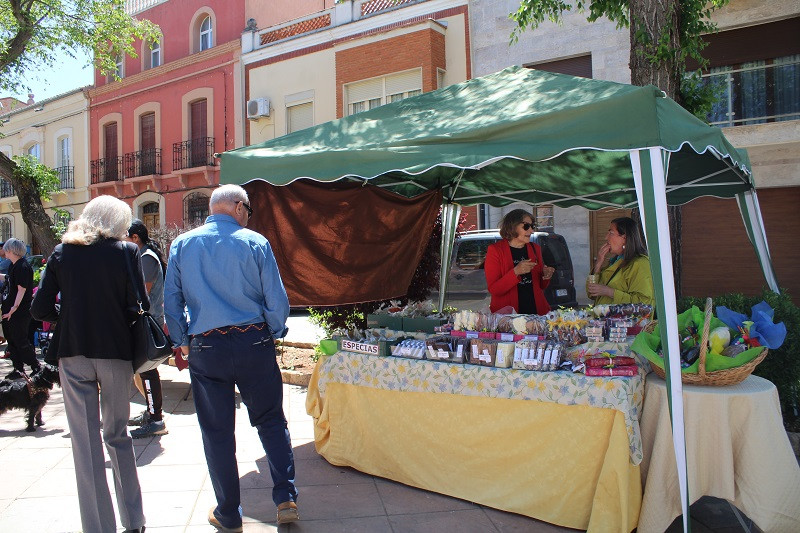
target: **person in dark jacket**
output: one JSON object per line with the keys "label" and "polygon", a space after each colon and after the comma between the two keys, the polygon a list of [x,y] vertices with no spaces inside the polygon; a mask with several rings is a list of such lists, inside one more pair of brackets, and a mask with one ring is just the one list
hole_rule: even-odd
{"label": "person in dark jacket", "polygon": [[[82,527],[85,533],[116,531],[116,521],[105,472],[105,462],[100,440],[101,435],[109,454],[114,475],[116,497],[122,524],[127,531],[144,531],[145,521],[132,441],[127,432],[127,424],[130,413],[129,392],[133,374],[130,324],[135,319],[138,308],[136,292],[142,295],[142,307],[149,310],[149,301],[145,290],[139,249],[135,244],[123,241],[132,218],[130,207],[122,201],[110,196],[99,196],[88,203],[79,218],[71,223],[49,260],[31,308],[33,316],[40,320],[57,323],[52,349],[48,350],[47,360],[57,357],[76,474]],[[60,311],[55,301],[60,292]]]}
{"label": "person in dark jacket", "polygon": [[[151,304],[150,312],[154,319],[161,327],[165,329],[163,300],[164,294],[164,275],[166,268],[166,262],[158,244],[150,239],[147,227],[141,220],[135,219],[128,230],[127,235],[127,240],[136,244],[140,251],[145,285]],[[147,405],[146,409],[140,414],[131,418],[128,422],[128,426],[142,426],[131,431],[131,437],[135,439],[167,434],[162,410],[163,402],[163,396],[160,375],[157,367],[151,370],[134,375],[134,384],[142,395]]]}
{"label": "person in dark jacket", "polygon": [[36,357],[34,348],[30,341],[28,332],[31,321],[30,307],[32,298],[33,280],[33,271],[31,266],[24,258],[27,250],[24,242],[18,239],[12,238],[6,241],[3,247],[5,255],[11,262],[6,281],[3,287],[2,318],[3,330],[8,342],[8,351],[12,360],[14,369],[8,378],[20,377],[26,363],[30,368],[32,373],[38,372],[40,364]]}

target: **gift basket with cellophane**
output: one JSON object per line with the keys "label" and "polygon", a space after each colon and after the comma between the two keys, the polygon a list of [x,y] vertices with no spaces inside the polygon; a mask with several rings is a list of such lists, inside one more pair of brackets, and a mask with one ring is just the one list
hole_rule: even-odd
{"label": "gift basket with cellophane", "polygon": [[[677,316],[681,355],[681,376],[683,383],[689,384],[722,386],[735,384],[744,380],[767,355],[769,349],[775,349],[781,346],[786,336],[786,329],[783,323],[773,324],[774,310],[764,301],[752,307],[750,317],[730,310],[721,306],[717,307],[717,317],[712,312],[712,300],[708,298],[703,312],[696,305]],[[638,335],[631,346],[631,351],[638,353],[649,361],[654,372],[661,377],[665,377],[664,367],[666,363],[662,347],[659,321],[653,321]]]}

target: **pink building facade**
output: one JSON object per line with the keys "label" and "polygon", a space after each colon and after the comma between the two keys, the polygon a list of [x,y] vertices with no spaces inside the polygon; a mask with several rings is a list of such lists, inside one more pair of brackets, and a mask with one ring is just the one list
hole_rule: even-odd
{"label": "pink building facade", "polygon": [[92,196],[111,194],[128,202],[136,215],[151,228],[176,226],[180,228],[192,227],[203,222],[208,213],[208,199],[212,189],[219,184],[219,166],[214,154],[242,145],[243,120],[241,95],[240,36],[245,24],[245,2],[241,0],[131,0],[126,7],[136,18],[147,18],[160,26],[163,36],[159,43],[136,43],[139,58],[124,57],[118,64],[117,77],[95,73],[95,87],[89,91],[90,151],[91,166],[90,187]]}

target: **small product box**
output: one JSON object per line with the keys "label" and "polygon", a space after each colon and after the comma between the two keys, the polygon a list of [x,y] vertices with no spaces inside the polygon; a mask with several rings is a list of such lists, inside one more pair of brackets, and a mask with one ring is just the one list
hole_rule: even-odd
{"label": "small product box", "polygon": [[402,330],[409,332],[414,332],[435,333],[435,328],[447,323],[447,319],[438,317],[432,318],[416,318],[402,317]]}
{"label": "small product box", "polygon": [[399,342],[391,347],[391,355],[398,357],[417,359],[424,359],[426,356],[426,341],[415,339],[407,339]]}
{"label": "small product box", "polygon": [[451,337],[451,344],[452,348],[451,359],[451,363],[463,363],[468,360],[471,349],[471,340],[464,337]]}
{"label": "small product box", "polygon": [[426,359],[434,361],[448,362],[452,360],[452,346],[449,337],[432,337],[425,340],[427,350]]}
{"label": "small product box", "polygon": [[494,366],[500,368],[510,368],[512,367],[515,351],[515,342],[498,342],[496,350],[496,354]]}

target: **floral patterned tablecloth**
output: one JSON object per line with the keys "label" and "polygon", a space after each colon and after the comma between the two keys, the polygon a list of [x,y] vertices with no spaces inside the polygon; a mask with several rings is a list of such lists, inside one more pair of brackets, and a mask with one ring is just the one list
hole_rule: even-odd
{"label": "floral patterned tablecloth", "polygon": [[641,463],[643,455],[639,422],[642,410],[646,370],[640,367],[639,375],[631,377],[591,377],[566,371],[541,372],[389,357],[384,357],[341,351],[320,361],[318,390],[321,397],[325,396],[326,383],[332,382],[406,392],[425,392],[549,402],[564,405],[581,405],[619,410],[624,416],[629,440],[631,464],[636,465]]}

